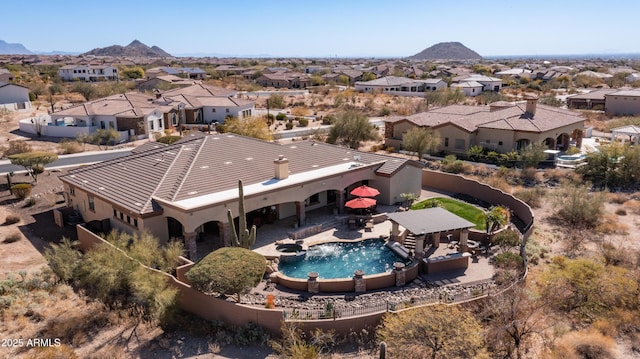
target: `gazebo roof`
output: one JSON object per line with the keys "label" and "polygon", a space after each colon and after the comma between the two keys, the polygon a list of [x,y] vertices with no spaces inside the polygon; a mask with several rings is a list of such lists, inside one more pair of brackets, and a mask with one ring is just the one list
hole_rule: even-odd
{"label": "gazebo roof", "polygon": [[640,135],[640,128],[639,126],[629,125],[630,126],[626,126],[615,128],[611,130],[613,134],[617,134],[636,135]]}
{"label": "gazebo roof", "polygon": [[475,224],[460,217],[440,207],[417,210],[412,210],[404,212],[389,213],[388,218],[393,222],[397,223],[415,234],[428,234],[448,231],[462,229],[467,229],[475,226]]}

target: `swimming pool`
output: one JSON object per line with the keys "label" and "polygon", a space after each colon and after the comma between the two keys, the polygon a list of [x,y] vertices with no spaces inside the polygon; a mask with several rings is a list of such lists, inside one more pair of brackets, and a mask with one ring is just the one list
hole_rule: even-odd
{"label": "swimming pool", "polygon": [[352,278],[355,270],[363,270],[365,275],[377,274],[392,271],[394,262],[411,263],[397,255],[385,246],[384,240],[376,238],[355,242],[334,242],[310,246],[302,260],[293,262],[280,262],[279,271],[286,276],[294,278],[307,279],[309,272],[317,272],[321,279]]}

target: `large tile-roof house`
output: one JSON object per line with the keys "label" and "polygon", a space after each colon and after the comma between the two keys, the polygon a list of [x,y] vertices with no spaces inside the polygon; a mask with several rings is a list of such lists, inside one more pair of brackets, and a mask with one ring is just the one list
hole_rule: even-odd
{"label": "large tile-roof house", "polygon": [[372,93],[371,92],[379,91],[383,93],[407,96],[423,96],[425,91],[433,91],[447,87],[447,83],[441,79],[427,79],[421,80],[402,77],[390,76],[380,78],[369,81],[360,81],[355,83],[355,89],[359,91]]}
{"label": "large tile-roof house", "polygon": [[273,73],[266,73],[256,79],[256,83],[260,84],[260,85],[265,87],[284,88],[305,88],[309,87],[311,83],[311,79],[309,75],[305,73],[283,72],[275,72]]}
{"label": "large tile-roof house", "polygon": [[195,67],[155,67],[149,69],[145,71],[145,76],[148,80],[160,76],[171,75],[187,79],[198,80],[202,80],[207,77],[207,73],[203,70],[199,68]]}
{"label": "large tile-roof house", "polygon": [[0,82],[0,107],[3,107],[13,111],[14,110],[26,110],[31,109],[31,104],[29,96],[29,89],[23,86],[4,82]]}
{"label": "large tile-roof house", "polygon": [[458,83],[471,82],[475,82],[479,83],[483,85],[482,91],[492,91],[499,92],[502,87],[502,79],[479,74],[472,74],[472,75],[459,79]]}
{"label": "large tile-roof house", "polygon": [[66,126],[88,127],[90,132],[94,130],[111,128],[121,132],[121,138],[126,139],[130,136],[145,137],[154,132],[160,132],[164,131],[163,113],[170,109],[160,104],[154,103],[153,97],[138,93],[119,94],[91,101],[52,113],[51,120],[54,125],[60,123]]}
{"label": "large tile-roof house", "polygon": [[207,85],[199,83],[191,86],[166,91],[158,94],[155,102],[161,104],[173,107],[174,111],[169,116],[165,116],[165,126],[173,126],[178,124],[208,124],[218,122],[223,122],[227,116],[240,117],[249,117],[253,114],[255,103],[252,101],[243,99],[236,97],[237,91]]}
{"label": "large tile-roof house", "polygon": [[67,203],[80,213],[85,222],[109,223],[108,227],[116,228],[129,232],[148,231],[165,242],[174,237],[183,238],[192,258],[197,258],[196,237],[213,236],[218,245],[229,245],[229,223],[226,211],[230,208],[237,217],[238,194],[237,181],[243,180],[246,211],[250,220],[268,212],[275,219],[289,218],[300,226],[305,226],[307,211],[327,207],[342,211],[350,189],[365,183],[382,192],[376,197],[379,203],[392,204],[401,201],[401,193],[419,193],[421,186],[421,166],[415,161],[353,150],[346,148],[312,141],[281,145],[231,134],[215,135],[194,135],[171,145],[153,144],[125,157],[75,169],[60,178],[65,183]]}
{"label": "large tile-roof house", "polygon": [[529,98],[526,104],[521,104],[478,106],[452,105],[409,116],[396,116],[385,119],[385,144],[397,148],[402,148],[402,135],[414,127],[427,127],[439,133],[441,142],[437,150],[449,153],[465,153],[471,146],[476,145],[501,153],[520,150],[532,144],[544,144],[551,149],[566,150],[573,139],[580,146],[585,121],[577,114],[571,111],[545,105],[537,104],[537,98]]}

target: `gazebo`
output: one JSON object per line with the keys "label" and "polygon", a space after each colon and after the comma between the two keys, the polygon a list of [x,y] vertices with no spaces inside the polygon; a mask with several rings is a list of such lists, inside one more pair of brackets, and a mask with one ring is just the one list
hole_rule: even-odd
{"label": "gazebo", "polygon": [[631,142],[632,137],[634,140],[634,144],[637,145],[639,144],[640,134],[640,127],[638,126],[631,125],[629,126],[625,126],[612,129],[612,133],[611,142],[615,141],[617,135],[624,135],[629,136],[630,142]]}
{"label": "gazebo", "polygon": [[399,230],[400,225],[415,235],[415,254],[424,253],[424,245],[427,235],[432,235],[433,241],[433,246],[437,248],[440,243],[440,233],[460,230],[459,244],[461,252],[466,252],[469,229],[475,226],[475,224],[448,211],[439,207],[417,210],[413,210],[402,212],[389,213],[388,218],[392,223],[392,228],[391,239],[395,241],[401,237]]}

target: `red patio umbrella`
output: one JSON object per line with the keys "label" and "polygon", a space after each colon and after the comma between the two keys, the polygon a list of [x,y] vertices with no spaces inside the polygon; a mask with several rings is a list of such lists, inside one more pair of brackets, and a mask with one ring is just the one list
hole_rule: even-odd
{"label": "red patio umbrella", "polygon": [[369,208],[376,205],[377,200],[370,198],[358,198],[345,202],[345,206],[352,209],[364,209]]}
{"label": "red patio umbrella", "polygon": [[350,192],[350,194],[355,196],[362,197],[374,197],[380,194],[380,193],[377,189],[364,185],[357,187]]}

